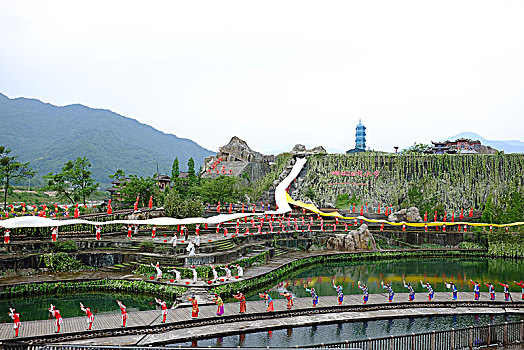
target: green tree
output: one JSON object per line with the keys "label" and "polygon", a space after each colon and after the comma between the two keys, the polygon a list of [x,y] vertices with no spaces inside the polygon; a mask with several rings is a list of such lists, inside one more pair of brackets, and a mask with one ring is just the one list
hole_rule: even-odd
{"label": "green tree", "polygon": [[134,175],[130,175],[130,180],[124,184],[121,188],[121,192],[123,199],[127,202],[134,202],[138,196],[139,198],[139,206],[144,207],[149,203],[150,196],[154,195],[156,185],[156,181],[154,179],[156,174],[152,177],[145,177]]}
{"label": "green tree", "polygon": [[99,184],[92,179],[92,172],[88,169],[92,166],[86,157],[80,157],[73,161],[69,161],[64,164],[60,173],[54,174],[50,173],[44,177],[48,182],[46,188],[55,191],[63,198],[67,199],[73,204],[81,199],[86,206],[86,199],[94,192],[95,192]]}
{"label": "green tree", "polygon": [[188,177],[190,184],[195,184],[197,180],[197,177],[195,171],[195,163],[192,157],[188,159]]}
{"label": "green tree", "polygon": [[7,194],[12,181],[16,181],[18,179],[26,178],[30,178],[34,176],[35,172],[29,167],[29,162],[23,163],[17,161],[18,156],[10,156],[11,150],[4,146],[0,146],[0,176],[3,184],[4,194],[3,208],[6,209],[7,203]]}
{"label": "green tree", "polygon": [[235,202],[239,200],[241,192],[238,186],[238,180],[236,177],[226,176],[222,175],[214,179],[202,179],[201,184],[198,191],[202,200],[205,202],[213,203],[222,202]]}
{"label": "green tree", "polygon": [[123,170],[119,169],[115,172],[115,174],[109,176],[111,179],[120,180],[124,179],[126,176],[125,172]]}
{"label": "green tree", "polygon": [[180,192],[180,182],[179,178],[180,174],[179,165],[179,161],[177,157],[176,157],[172,164],[171,183],[172,186],[175,191],[176,192]]}
{"label": "green tree", "polygon": [[424,152],[429,146],[430,145],[419,143],[414,143],[413,145],[403,150],[402,150],[401,154],[419,154],[424,153]]}
{"label": "green tree", "polygon": [[493,223],[496,215],[493,201],[491,192],[487,198],[486,202],[485,207],[481,216],[481,222],[486,223]]}
{"label": "green tree", "polygon": [[339,209],[346,209],[351,204],[349,203],[350,199],[349,194],[345,193],[346,194],[341,194],[337,195],[336,202],[336,207]]}
{"label": "green tree", "polygon": [[166,196],[164,203],[164,209],[166,216],[178,218],[197,217],[201,216],[202,212],[202,204],[201,200],[197,198],[187,199],[183,200],[177,192],[171,191]]}
{"label": "green tree", "polygon": [[524,198],[523,194],[517,191],[513,191],[509,196],[509,202],[504,213],[504,219],[503,219],[505,223],[510,223],[523,221],[524,211]]}

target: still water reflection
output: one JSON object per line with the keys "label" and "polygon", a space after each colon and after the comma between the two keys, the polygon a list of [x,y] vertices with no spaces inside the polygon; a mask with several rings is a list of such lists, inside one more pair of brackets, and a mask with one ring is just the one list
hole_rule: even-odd
{"label": "still water reflection", "polygon": [[448,316],[413,318],[406,318],[387,320],[380,320],[323,325],[282,329],[261,332],[247,333],[242,334],[182,343],[170,344],[170,346],[195,347],[283,347],[308,346],[322,343],[343,342],[347,340],[356,340],[408,334],[444,330],[455,328],[463,328],[474,325],[480,325],[519,321],[522,317],[515,315],[482,315],[478,316]]}

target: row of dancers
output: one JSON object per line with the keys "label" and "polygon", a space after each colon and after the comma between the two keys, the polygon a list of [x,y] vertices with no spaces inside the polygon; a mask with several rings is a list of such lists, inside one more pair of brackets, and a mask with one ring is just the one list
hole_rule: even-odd
{"label": "row of dancers", "polygon": [[[218,268],[225,271],[224,280],[229,280],[233,278],[232,269],[237,269],[236,277],[240,278],[244,276],[244,271],[242,267],[238,264],[228,265],[221,266]],[[207,280],[209,284],[217,282],[220,280],[218,273],[214,265],[210,265],[212,274],[213,276],[211,280]],[[193,264],[189,269],[191,272],[191,283],[194,284],[198,281],[198,272]],[[156,265],[152,264],[150,265],[155,269],[156,273],[156,279],[159,280],[163,278],[163,272],[160,266],[158,261]],[[181,272],[174,268],[168,271],[168,272],[174,275],[173,282],[177,281],[181,281]]]}
{"label": "row of dancers", "polygon": [[[49,311],[55,319],[56,333],[60,333],[63,320],[60,311],[55,305],[51,304]],[[14,325],[14,337],[18,337],[21,323],[20,318],[20,314],[14,308],[10,308],[8,315],[13,319]],[[80,309],[86,314],[87,330],[92,330],[94,319],[94,315],[89,307],[87,307],[80,302]],[[199,306],[195,294],[187,298],[191,305],[191,314],[192,318],[198,318],[199,312]],[[161,323],[165,323],[167,318],[168,312],[167,301],[155,298],[155,302],[160,306],[162,318]],[[240,302],[240,313],[244,313],[248,310],[245,295],[239,291],[232,296]],[[274,311],[273,299],[266,290],[258,296],[265,301],[267,306],[266,311],[270,312]],[[278,293],[287,300],[287,310],[293,309],[294,304],[294,296],[288,290]],[[122,322],[121,327],[125,327],[128,317],[127,308],[120,300],[116,300],[121,312],[121,318]],[[215,294],[213,300],[217,306],[217,316],[224,315],[224,303],[220,295]],[[319,304],[319,297],[315,289],[304,285],[305,291],[311,294],[312,302],[312,306],[315,307]],[[333,279],[332,287],[337,291],[338,304],[342,305],[344,298],[343,289],[343,285],[337,285]],[[357,282],[358,287],[363,293],[363,303],[366,304],[369,300],[369,290],[365,283]],[[444,282],[447,288],[451,290],[453,300],[458,300],[458,290],[456,286],[453,282]],[[427,289],[428,301],[432,301],[434,294],[434,290],[429,282],[424,283],[420,281],[421,286]],[[408,301],[415,301],[415,292],[413,286],[403,280],[403,286],[409,290]],[[395,295],[391,285],[382,281],[381,286],[388,291],[388,301],[392,302]],[[502,287],[506,302],[512,300],[508,283],[498,283]],[[475,300],[479,300],[481,283],[471,280],[470,281],[474,286]],[[495,286],[491,283],[483,283],[488,289],[491,300],[495,300]],[[524,282],[513,281],[516,285],[522,288],[522,300],[524,300]],[[176,304],[171,307],[174,308]]]}
{"label": "row of dancers", "polygon": [[[55,333],[60,333],[63,323],[63,319],[60,311],[56,305],[50,304],[49,312],[55,319],[55,325],[56,329]],[[14,337],[18,337],[21,324],[20,315],[15,308],[10,308],[9,311],[8,316],[13,319]],[[86,314],[87,330],[92,330],[94,319],[94,315],[90,308],[85,306],[81,301],[79,304],[81,311]],[[127,322],[128,317],[127,308],[120,300],[116,300],[121,312],[121,318],[122,322],[121,327],[125,327]],[[166,322],[168,306],[167,308],[167,301],[155,298],[156,303],[159,304],[162,312],[162,319],[161,324]]]}
{"label": "row of dancers", "polygon": [[[267,307],[266,312],[274,311],[273,298],[266,292],[259,293],[259,297],[266,300]],[[240,313],[245,313],[247,309],[246,299],[243,293],[237,292],[233,297],[240,301]],[[312,300],[312,306],[315,307],[319,304],[319,297],[314,288],[309,288],[304,284],[305,291],[310,293]],[[332,287],[337,291],[338,305],[342,305],[344,298],[343,289],[343,285],[336,285],[334,280]],[[358,281],[357,284],[363,293],[363,303],[366,304],[369,300],[369,291],[367,285]],[[283,293],[278,293],[287,299],[287,309],[291,309],[294,306],[293,295],[287,291]],[[446,287],[451,290],[453,300],[458,300],[458,289],[453,282],[445,283]],[[434,296],[434,290],[429,282],[424,283],[420,281],[421,287],[428,289],[428,301],[432,300]],[[381,282],[381,286],[388,291],[388,301],[392,302],[395,294],[390,284]],[[409,290],[408,301],[415,301],[415,292],[411,284],[407,283],[403,280],[404,287]],[[509,290],[509,285],[506,283],[499,283],[503,288],[503,292],[505,296],[505,301],[510,301],[511,297]],[[219,306],[217,313],[218,317],[224,313],[223,307],[223,303],[219,296],[215,295],[215,301]],[[480,296],[480,283],[470,280],[474,286],[475,300],[479,300]],[[495,286],[490,283],[485,283],[490,295],[490,300],[495,300]],[[514,283],[522,288],[522,300],[524,300],[524,281],[514,281]],[[219,304],[217,300],[221,302]]]}

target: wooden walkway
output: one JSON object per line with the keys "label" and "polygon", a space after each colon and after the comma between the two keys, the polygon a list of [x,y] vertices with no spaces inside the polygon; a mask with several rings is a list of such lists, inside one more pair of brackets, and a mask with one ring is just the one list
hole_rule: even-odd
{"label": "wooden walkway", "polygon": [[[118,331],[122,330],[120,314],[95,315],[93,331],[88,331],[85,317],[64,318],[60,335],[76,334],[81,338],[82,334],[99,331],[106,331],[118,335]],[[497,302],[490,302],[488,293],[482,293],[480,302],[474,302],[473,292],[461,292],[457,303],[462,304],[467,301],[469,307],[485,306],[517,308],[524,314],[524,303],[520,293],[512,293],[513,302],[503,302],[503,293],[497,293]],[[20,331],[20,340],[29,340],[35,338],[53,336],[56,329],[54,319],[23,322],[24,315],[21,316],[22,323]],[[160,310],[140,311],[129,309],[126,329],[138,327],[160,326],[162,318]],[[329,307],[336,309],[332,311],[349,312],[353,306],[355,311],[362,312],[362,295],[345,295],[342,307],[338,308],[338,301],[336,296],[319,297],[319,308]],[[397,293],[393,303],[387,303],[387,294],[371,294],[367,305],[373,309],[387,309],[391,311],[392,305],[401,308],[410,308],[416,305],[411,306],[407,301],[408,293]],[[166,326],[175,325],[185,322],[191,321],[191,307],[182,306],[175,309],[169,309]],[[264,301],[247,301],[247,313],[241,317],[246,317],[246,323],[250,315],[266,314],[266,305]],[[227,316],[239,316],[239,303],[226,303],[222,322],[238,322],[243,320],[238,318],[229,321]],[[216,314],[216,305],[204,305],[200,307],[199,321],[219,318]],[[310,298],[296,298],[293,310],[307,312],[313,310]],[[0,340],[13,339],[13,323],[2,323],[0,327]],[[436,307],[442,307],[443,302],[449,303],[451,299],[451,293],[436,293],[433,302]],[[286,317],[286,299],[274,299],[274,305],[275,311],[285,311],[274,317]],[[416,302],[420,303],[427,302],[427,293],[417,293]],[[190,324],[184,328],[191,328]],[[87,305],[93,308],[96,305]]]}

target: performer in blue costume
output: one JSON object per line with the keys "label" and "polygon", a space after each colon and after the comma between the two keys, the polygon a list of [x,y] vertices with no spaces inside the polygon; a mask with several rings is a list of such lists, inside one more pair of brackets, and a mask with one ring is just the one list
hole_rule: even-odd
{"label": "performer in blue costume", "polygon": [[309,289],[305,284],[304,286],[305,290],[311,294],[313,307],[316,307],[318,303],[318,296],[314,288]]}
{"label": "performer in blue costume", "polygon": [[427,288],[428,290],[428,301],[431,301],[434,295],[434,292],[429,282],[428,281],[425,285],[420,281],[423,288]]}
{"label": "performer in blue costume", "polygon": [[333,279],[333,288],[337,291],[339,304],[340,305],[342,304],[344,296],[343,292],[343,288],[342,285],[338,285],[338,286],[335,285],[335,281]]}
{"label": "performer in blue costume", "polygon": [[369,294],[367,286],[365,284],[361,284],[360,280],[359,282],[358,280],[358,286],[363,292],[363,301],[365,305],[367,303],[369,298]]}
{"label": "performer in blue costume", "polygon": [[446,288],[451,289],[453,297],[452,298],[453,300],[457,300],[458,289],[457,288],[453,282],[448,283],[444,282]]}
{"label": "performer in blue costume", "polygon": [[392,302],[393,300],[394,295],[395,295],[390,285],[386,283],[385,285],[383,281],[382,280],[381,284],[384,289],[387,289],[388,293],[388,298],[389,302]]}
{"label": "performer in blue costume", "polygon": [[413,288],[410,283],[406,283],[403,279],[404,287],[407,288],[409,291],[409,301],[414,301],[415,296],[415,292]]}

